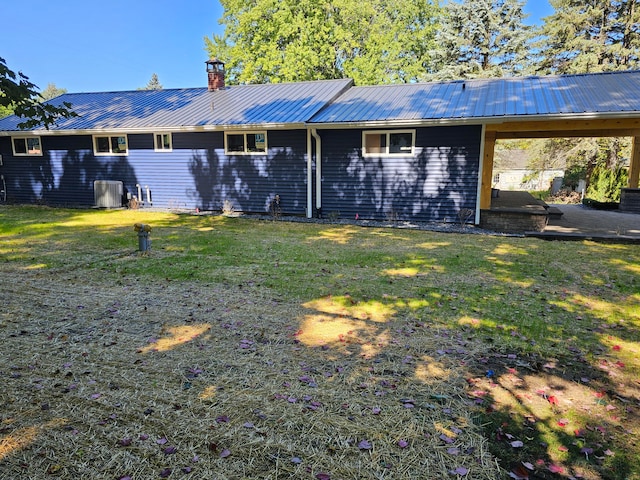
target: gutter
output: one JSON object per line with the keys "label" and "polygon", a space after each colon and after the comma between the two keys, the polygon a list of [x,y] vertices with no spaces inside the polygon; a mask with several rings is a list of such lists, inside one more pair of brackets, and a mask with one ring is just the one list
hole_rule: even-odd
{"label": "gutter", "polygon": [[475,208],[474,222],[475,226],[480,224],[480,211],[482,188],[482,181],[484,165],[485,139],[486,125],[482,125],[480,147],[479,164],[477,184],[477,192]]}
{"label": "gutter", "polygon": [[321,145],[321,138],[317,132],[317,128],[311,128],[310,132],[316,142],[315,156],[316,160],[316,211],[319,217],[321,217],[322,211],[322,196],[321,192],[322,186],[321,153],[322,152]]}

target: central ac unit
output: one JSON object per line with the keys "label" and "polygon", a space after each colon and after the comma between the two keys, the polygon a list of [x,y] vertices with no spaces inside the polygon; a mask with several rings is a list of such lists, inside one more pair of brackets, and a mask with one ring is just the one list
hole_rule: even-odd
{"label": "central ac unit", "polygon": [[123,188],[123,182],[121,181],[95,180],[94,183],[94,197],[96,206],[102,208],[117,208],[122,206],[122,201],[124,189]]}

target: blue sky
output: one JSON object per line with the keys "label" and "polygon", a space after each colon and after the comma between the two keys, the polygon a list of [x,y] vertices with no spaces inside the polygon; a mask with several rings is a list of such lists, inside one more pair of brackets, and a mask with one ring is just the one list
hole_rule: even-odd
{"label": "blue sky", "polygon": [[[205,62],[208,56],[204,48],[204,37],[223,32],[218,20],[222,15],[222,8],[217,0],[112,0],[105,2],[86,0],[65,0],[59,3],[48,0],[30,0],[28,14],[22,1],[3,0],[0,12],[3,22],[0,32],[0,55],[13,71],[21,71],[43,90],[50,82],[71,92],[133,90],[146,85],[153,73],[157,74],[164,88],[176,88],[206,86]],[[533,24],[553,12],[547,0],[527,0],[526,11],[530,16],[528,23]]]}

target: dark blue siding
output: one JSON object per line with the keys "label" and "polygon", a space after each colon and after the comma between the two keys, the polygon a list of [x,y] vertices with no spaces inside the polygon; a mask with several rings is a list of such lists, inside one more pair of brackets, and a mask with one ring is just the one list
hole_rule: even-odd
{"label": "dark blue siding", "polygon": [[93,180],[121,180],[130,194],[136,195],[140,184],[143,200],[147,201],[146,186],[151,190],[153,207],[184,209],[220,210],[225,200],[229,200],[237,211],[265,213],[275,194],[280,194],[282,213],[304,215],[306,210],[306,130],[292,130],[288,131],[267,131],[268,155],[245,155],[225,156],[223,132],[173,133],[173,150],[169,152],[154,152],[152,133],[128,135],[129,154],[125,156],[94,156],[91,135],[69,136],[41,136],[43,156],[13,156],[9,137],[0,137],[0,152],[3,156],[4,164],[0,169],[7,182],[8,201],[19,203],[44,203],[54,205],[71,205],[90,206],[94,204]]}
{"label": "dark blue siding", "polygon": [[324,216],[339,214],[343,218],[353,218],[357,215],[363,219],[396,219],[428,222],[441,221],[456,221],[458,212],[463,208],[475,209],[477,193],[480,158],[481,126],[464,126],[460,127],[433,127],[416,129],[416,142],[415,155],[406,157],[363,157],[361,153],[362,141],[362,130],[325,130],[319,132],[322,138],[322,209]]}

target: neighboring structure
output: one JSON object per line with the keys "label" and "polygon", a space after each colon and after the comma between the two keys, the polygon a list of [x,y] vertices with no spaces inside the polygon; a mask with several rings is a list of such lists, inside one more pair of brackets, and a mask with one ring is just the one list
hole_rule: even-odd
{"label": "neighboring structure", "polygon": [[[528,151],[519,149],[506,149],[496,153],[496,157],[494,161],[492,188],[500,190],[514,190],[537,191],[551,190],[553,194],[557,193],[557,189],[562,186],[562,182],[564,175],[564,169],[560,168],[549,168],[539,171],[530,169]],[[553,190],[555,185],[556,191]]]}
{"label": "neighboring structure", "polygon": [[[71,205],[111,205],[121,182],[124,201],[133,196],[145,206],[193,210],[221,210],[226,201],[237,211],[266,213],[277,194],[282,214],[314,216],[322,213],[351,218],[423,221],[456,221],[461,209],[475,210],[475,223],[479,223],[480,210],[490,206],[494,143],[497,138],[568,136],[640,136],[640,71],[584,75],[491,79],[434,83],[355,87],[349,79],[281,84],[224,86],[224,65],[215,59],[207,62],[209,88],[66,94],[51,103],[70,102],[78,117],[61,120],[55,128],[20,131],[16,116],[0,120],[0,173],[5,177],[8,202]],[[640,157],[635,141],[630,186],[637,187]]]}

